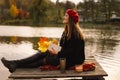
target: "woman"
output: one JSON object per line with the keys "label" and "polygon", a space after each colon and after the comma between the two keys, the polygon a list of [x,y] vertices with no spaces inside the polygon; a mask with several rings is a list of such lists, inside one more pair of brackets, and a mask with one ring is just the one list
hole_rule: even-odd
{"label": "woman", "polygon": [[74,10],[70,9],[68,9],[65,14],[63,22],[65,25],[64,31],[61,38],[60,42],[60,46],[62,47],[61,51],[60,51],[56,54],[57,53],[53,50],[47,50],[44,54],[40,52],[37,53],[30,57],[24,59],[18,60],[14,60],[10,61],[5,59],[6,58],[2,58],[1,60],[5,67],[7,67],[11,73],[15,71],[17,67],[18,68],[33,68],[48,64],[56,66],[59,65],[59,58],[66,58],[66,69],[68,69],[68,68],[76,65],[81,64],[83,63],[85,59],[84,46],[85,46],[84,41],[84,37],[80,29],[80,26],[78,25],[79,19],[78,13]]}

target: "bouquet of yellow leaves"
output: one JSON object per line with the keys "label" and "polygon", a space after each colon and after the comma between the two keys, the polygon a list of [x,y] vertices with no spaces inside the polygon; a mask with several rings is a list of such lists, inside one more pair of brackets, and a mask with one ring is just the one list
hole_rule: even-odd
{"label": "bouquet of yellow leaves", "polygon": [[51,41],[49,38],[45,37],[41,37],[38,42],[38,50],[40,50],[42,52],[46,52],[47,51],[49,46],[50,46],[51,43],[58,45],[58,43],[57,39],[53,38]]}

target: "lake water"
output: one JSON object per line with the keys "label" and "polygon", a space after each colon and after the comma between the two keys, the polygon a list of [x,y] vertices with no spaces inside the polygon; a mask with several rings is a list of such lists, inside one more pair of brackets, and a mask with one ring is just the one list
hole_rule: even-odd
{"label": "lake water", "polygon": [[[39,27],[41,28],[36,27],[22,26],[0,26],[0,60],[3,56],[6,58],[10,60],[15,59],[21,59],[27,57],[36,53],[37,52],[36,48],[36,44],[39,38],[39,37],[44,36],[52,38],[60,38],[61,35],[63,31],[63,28],[61,27]],[[119,80],[120,78],[119,74],[120,72],[120,31],[118,30],[113,29],[109,30],[99,29],[86,29],[82,28],[83,32],[86,38],[85,48],[86,56],[94,56],[96,59],[107,73],[108,73],[108,76],[104,78],[107,80]],[[0,80],[6,80],[10,74],[7,69],[3,66],[1,62],[0,63]]]}

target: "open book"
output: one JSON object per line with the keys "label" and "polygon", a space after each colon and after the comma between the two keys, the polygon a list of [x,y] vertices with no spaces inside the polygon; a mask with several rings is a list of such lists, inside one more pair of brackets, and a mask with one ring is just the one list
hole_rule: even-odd
{"label": "open book", "polygon": [[61,46],[51,43],[48,48],[48,50],[50,50],[54,49],[57,53],[61,50]]}

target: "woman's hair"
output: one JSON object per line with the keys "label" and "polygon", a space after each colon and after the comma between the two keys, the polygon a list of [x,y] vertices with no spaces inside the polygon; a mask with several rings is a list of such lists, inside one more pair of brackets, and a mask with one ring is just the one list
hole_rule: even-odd
{"label": "woman's hair", "polygon": [[67,41],[68,40],[70,39],[72,35],[76,38],[79,38],[79,36],[81,40],[84,40],[84,37],[79,25],[78,22],[76,24],[70,16],[69,17],[69,25],[66,25],[65,28],[64,33],[67,37]]}

